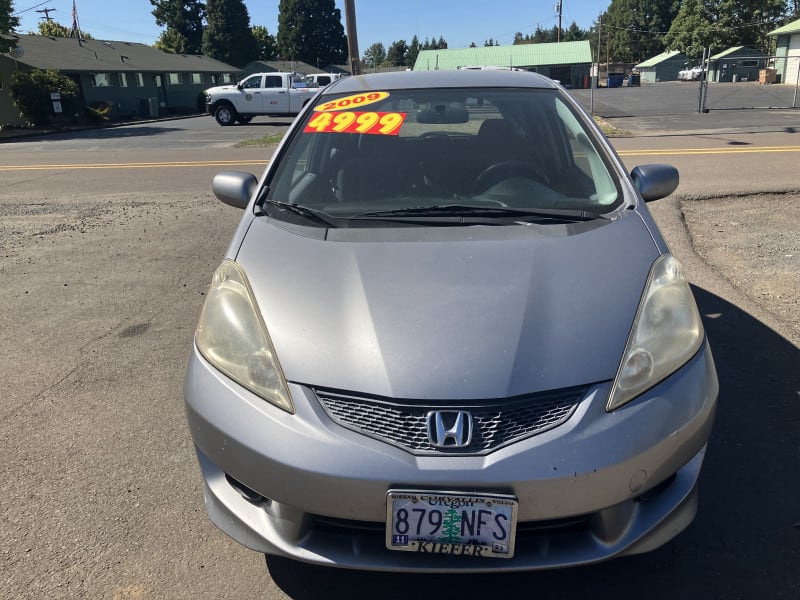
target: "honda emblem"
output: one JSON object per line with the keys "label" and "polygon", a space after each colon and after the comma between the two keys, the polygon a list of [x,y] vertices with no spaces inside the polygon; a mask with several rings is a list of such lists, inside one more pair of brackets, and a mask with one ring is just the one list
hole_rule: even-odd
{"label": "honda emblem", "polygon": [[473,426],[471,413],[465,411],[432,411],[427,414],[428,439],[434,448],[466,448],[472,443],[472,432]]}

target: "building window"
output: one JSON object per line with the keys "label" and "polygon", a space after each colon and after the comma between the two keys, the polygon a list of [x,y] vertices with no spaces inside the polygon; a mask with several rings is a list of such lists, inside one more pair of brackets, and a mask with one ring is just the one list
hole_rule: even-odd
{"label": "building window", "polygon": [[144,87],[144,78],[142,73],[138,72],[135,74],[136,78],[136,86],[139,87]]}
{"label": "building window", "polygon": [[127,73],[119,73],[119,81],[120,87],[128,87],[129,85],[129,78],[128,80],[129,74]]}
{"label": "building window", "polygon": [[229,73],[225,73],[221,75],[221,83],[231,83],[232,79],[230,74]]}
{"label": "building window", "polygon": [[168,73],[168,80],[167,80],[169,85],[179,85],[180,83],[180,74],[178,73]]}
{"label": "building window", "polygon": [[111,75],[110,73],[92,73],[89,77],[89,83],[90,87],[109,87],[113,85]]}
{"label": "building window", "polygon": [[191,78],[192,76],[192,83],[197,84],[202,84],[203,82],[203,77],[201,73],[192,73]]}

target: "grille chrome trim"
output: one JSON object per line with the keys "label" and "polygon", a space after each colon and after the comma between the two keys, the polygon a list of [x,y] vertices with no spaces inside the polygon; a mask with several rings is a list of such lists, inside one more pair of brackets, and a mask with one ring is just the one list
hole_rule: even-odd
{"label": "grille chrome trim", "polygon": [[[420,455],[465,454],[471,455],[486,454],[504,446],[560,426],[571,417],[580,401],[585,397],[590,386],[580,386],[517,397],[463,402],[399,400],[359,395],[317,388],[312,389],[324,410],[333,421],[345,428]],[[430,442],[427,431],[427,414],[432,411],[448,411],[465,410],[472,414],[474,432],[471,444],[463,448],[436,448]]]}

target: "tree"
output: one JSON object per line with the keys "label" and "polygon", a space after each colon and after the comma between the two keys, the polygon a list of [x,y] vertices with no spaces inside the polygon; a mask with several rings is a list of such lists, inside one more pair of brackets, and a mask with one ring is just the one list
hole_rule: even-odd
{"label": "tree", "polygon": [[154,8],[152,12],[157,24],[167,28],[161,35],[155,46],[164,51],[183,54],[199,54],[201,50],[203,30],[203,21],[205,6],[200,0],[149,0]]}
{"label": "tree", "polygon": [[34,69],[30,71],[18,71],[14,72],[11,79],[10,92],[15,104],[20,110],[21,116],[36,126],[46,125],[49,121],[53,108],[50,93],[59,91],[65,114],[71,114],[74,110],[74,104],[79,92],[78,84],[70,78],[54,70],[42,70]]}
{"label": "tree", "polygon": [[[53,37],[71,37],[72,32],[71,28],[61,24],[54,20],[43,20],[38,23],[38,31],[35,35],[39,35]],[[80,35],[82,39],[92,39],[92,36],[87,32],[81,30]]]}
{"label": "tree", "polygon": [[303,61],[316,66],[346,62],[348,54],[347,42],[341,20],[341,12],[335,5],[334,0],[280,0],[277,41],[279,50],[284,56],[290,59]]}
{"label": "tree", "polygon": [[692,58],[701,58],[704,48],[720,51],[736,45],[752,46],[767,51],[769,47],[768,31],[779,26],[790,6],[785,0],[688,0],[683,2],[664,39],[664,44],[669,49],[680,50]]}
{"label": "tree", "polygon": [[37,25],[38,30],[36,33],[30,32],[31,34],[44,36],[65,38],[70,37],[71,29],[61,24],[54,20],[41,20]]}
{"label": "tree", "polygon": [[266,27],[262,26],[252,26],[251,31],[256,44],[256,59],[265,61],[274,60],[277,55],[277,43],[275,37],[270,35]]}
{"label": "tree", "polygon": [[588,39],[588,32],[580,28],[574,20],[568,29],[563,33],[562,37],[563,41],[580,41]]}
{"label": "tree", "polygon": [[789,6],[785,0],[721,0],[718,15],[717,25],[727,29],[726,34],[727,41],[734,40],[729,46],[740,45],[749,46],[769,52],[771,39],[767,36],[768,32],[780,26]]}
{"label": "tree", "polygon": [[427,37],[421,47],[421,49],[426,50],[446,49],[448,45],[444,38],[440,36],[438,40],[434,37],[429,41]]}
{"label": "tree", "polygon": [[558,36],[558,30],[555,26],[551,29],[545,29],[538,23],[533,35],[529,38],[531,43],[552,43],[557,42]]}
{"label": "tree", "polygon": [[[607,53],[611,61],[624,62],[639,62],[663,52],[665,48],[663,36],[677,16],[680,3],[673,0],[612,0],[607,11],[602,17],[602,36],[607,45]],[[694,0],[686,0],[683,5],[690,4]]]}
{"label": "tree", "polygon": [[201,50],[204,55],[238,67],[243,67],[257,57],[256,41],[250,28],[249,14],[242,0],[208,0],[206,4],[206,25],[203,31]]}
{"label": "tree", "polygon": [[375,70],[386,61],[386,50],[383,44],[379,42],[375,42],[364,52],[364,62],[370,64]]}
{"label": "tree", "polygon": [[406,58],[406,63],[408,66],[413,68],[416,62],[418,55],[420,51],[420,43],[417,35],[414,35],[411,42],[408,47]]}
{"label": "tree", "polygon": [[392,43],[388,49],[386,59],[389,64],[396,67],[405,66],[408,51],[408,47],[405,40],[399,40]]}
{"label": "tree", "polygon": [[12,37],[8,36],[19,24],[19,19],[13,15],[13,8],[11,0],[0,0],[0,53],[4,53],[16,46],[16,42]]}

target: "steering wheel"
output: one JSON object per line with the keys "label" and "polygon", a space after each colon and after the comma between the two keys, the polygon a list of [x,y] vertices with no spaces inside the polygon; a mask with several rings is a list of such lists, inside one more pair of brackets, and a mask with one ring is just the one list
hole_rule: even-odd
{"label": "steering wheel", "polygon": [[478,174],[474,181],[473,186],[474,190],[478,193],[485,191],[494,185],[500,182],[515,176],[520,176],[535,180],[545,184],[549,183],[549,179],[542,169],[528,162],[520,160],[513,159],[498,162],[491,165]]}

